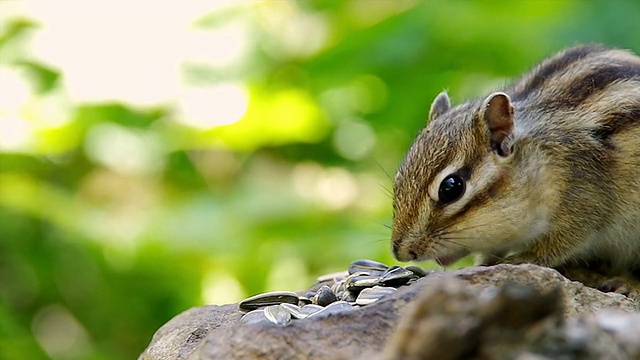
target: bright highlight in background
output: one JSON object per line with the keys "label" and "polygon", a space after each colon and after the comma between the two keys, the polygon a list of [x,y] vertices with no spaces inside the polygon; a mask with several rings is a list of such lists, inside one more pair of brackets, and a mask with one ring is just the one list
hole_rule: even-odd
{"label": "bright highlight in background", "polygon": [[32,129],[29,123],[20,117],[20,115],[28,101],[30,94],[28,83],[19,75],[18,71],[0,68],[0,150],[19,150],[25,148],[31,142],[32,134]]}
{"label": "bright highlight in background", "polygon": [[249,101],[246,91],[243,86],[236,84],[223,84],[212,87],[203,88],[189,87],[184,89],[184,92],[179,99],[178,105],[180,114],[178,119],[185,124],[202,129],[213,128],[211,127],[233,124],[242,118],[248,109]]}

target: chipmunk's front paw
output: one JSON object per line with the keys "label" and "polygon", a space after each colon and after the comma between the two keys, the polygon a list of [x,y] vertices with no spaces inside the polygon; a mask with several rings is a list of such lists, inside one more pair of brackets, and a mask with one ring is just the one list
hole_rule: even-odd
{"label": "chipmunk's front paw", "polygon": [[640,281],[634,279],[630,279],[622,277],[617,277],[606,280],[598,286],[598,290],[605,292],[613,292],[621,294],[635,300],[640,300]]}

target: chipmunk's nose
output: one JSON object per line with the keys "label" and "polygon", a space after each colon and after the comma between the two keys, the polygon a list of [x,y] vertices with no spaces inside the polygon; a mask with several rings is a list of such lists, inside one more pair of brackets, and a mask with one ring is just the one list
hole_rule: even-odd
{"label": "chipmunk's nose", "polygon": [[403,246],[402,241],[394,240],[392,243],[392,250],[394,257],[398,260],[403,262],[412,261],[416,260],[418,257],[417,253],[409,247]]}

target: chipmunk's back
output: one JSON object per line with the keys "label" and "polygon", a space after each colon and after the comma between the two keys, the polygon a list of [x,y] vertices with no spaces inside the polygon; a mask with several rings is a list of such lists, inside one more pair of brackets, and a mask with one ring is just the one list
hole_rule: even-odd
{"label": "chipmunk's back", "polygon": [[568,49],[544,61],[521,79],[505,89],[506,93],[510,95],[516,109],[520,108],[524,116],[515,120],[524,122],[523,126],[556,126],[569,129],[577,127],[593,128],[603,140],[615,133],[621,131],[640,120],[640,57],[624,50],[616,49],[609,49],[599,45],[588,45]]}

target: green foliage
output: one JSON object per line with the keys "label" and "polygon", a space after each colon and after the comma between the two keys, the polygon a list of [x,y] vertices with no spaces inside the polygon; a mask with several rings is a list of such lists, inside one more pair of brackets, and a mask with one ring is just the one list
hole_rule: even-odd
{"label": "green foliage", "polygon": [[[391,222],[390,178],[417,131],[424,125],[430,102],[445,87],[456,102],[479,95],[530,68],[543,57],[575,43],[598,42],[640,51],[640,3],[632,0],[600,1],[330,1],[265,1],[201,12],[191,23],[191,33],[216,34],[238,22],[246,35],[244,50],[222,65],[179,53],[179,91],[149,103],[125,97],[78,100],[74,87],[74,67],[50,63],[32,50],[36,37],[53,30],[36,14],[7,11],[18,2],[0,1],[0,292],[0,359],[132,359],[144,349],[155,329],[186,308],[212,302],[230,302],[268,289],[299,290],[310,285],[318,274],[344,269],[355,258],[369,258],[395,264],[389,252],[389,230],[383,225]],[[127,35],[115,31],[108,37],[95,40],[90,48],[75,48],[78,59],[110,45],[127,42]],[[183,90],[216,105],[205,112],[191,111]],[[139,74],[124,71],[105,76],[119,81],[124,94]],[[132,52],[117,54],[125,67],[147,51],[144,45]],[[213,58],[229,50],[216,46],[208,52]],[[147,14],[139,11],[138,26],[147,27]],[[91,71],[106,72],[109,64],[96,63]],[[146,11],[172,14],[167,7]],[[75,32],[93,30],[89,22]],[[150,82],[150,92],[163,86]],[[84,16],[68,8],[69,16]],[[166,46],[181,44],[169,38]],[[150,33],[146,41],[158,40]]]}

